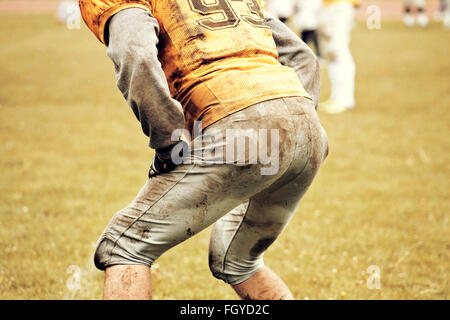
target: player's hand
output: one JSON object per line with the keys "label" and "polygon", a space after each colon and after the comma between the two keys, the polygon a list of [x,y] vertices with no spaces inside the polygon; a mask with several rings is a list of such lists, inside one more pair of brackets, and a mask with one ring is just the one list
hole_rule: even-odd
{"label": "player's hand", "polygon": [[[156,153],[150,165],[150,168],[148,176],[151,178],[161,174],[168,173],[174,169],[180,164],[179,160],[183,159],[184,152],[188,149],[188,143],[184,140],[180,140],[180,141],[169,147],[162,150],[156,150]],[[160,154],[168,155],[170,156],[166,159]],[[174,154],[178,158],[174,160]]]}

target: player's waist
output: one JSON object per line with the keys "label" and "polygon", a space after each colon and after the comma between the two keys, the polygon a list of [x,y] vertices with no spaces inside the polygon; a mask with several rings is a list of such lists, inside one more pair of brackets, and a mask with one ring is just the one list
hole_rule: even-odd
{"label": "player's waist", "polygon": [[[169,81],[172,95],[178,99],[188,94],[196,85],[209,81],[213,81],[220,76],[220,79],[238,77],[249,73],[268,74],[285,73],[284,67],[277,61],[276,57],[266,54],[261,54],[257,55],[250,51],[244,51],[234,53],[219,59],[213,59],[203,58],[192,61],[181,70],[177,67],[171,66],[166,66],[173,69],[171,73],[176,73],[179,77],[175,77],[170,74],[165,73],[168,79],[176,79],[173,81]],[[215,56],[213,53],[209,55]],[[253,56],[245,56],[250,54]]]}
{"label": "player's waist", "polygon": [[201,119],[203,129],[230,114],[249,106],[264,101],[284,97],[300,96],[309,97],[293,70],[285,67],[280,66],[277,68],[258,68],[250,70],[230,69],[225,71],[219,72],[213,76],[205,76],[202,82],[197,83],[181,95],[175,97],[183,105],[186,121],[186,129],[191,131],[193,122]]}

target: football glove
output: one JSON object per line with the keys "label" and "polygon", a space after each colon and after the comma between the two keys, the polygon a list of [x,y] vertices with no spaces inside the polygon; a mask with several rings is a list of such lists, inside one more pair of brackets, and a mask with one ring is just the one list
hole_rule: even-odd
{"label": "football glove", "polygon": [[[182,161],[184,154],[188,149],[188,143],[184,140],[180,140],[180,141],[170,146],[163,149],[157,149],[154,157],[151,163],[149,172],[148,177],[151,178],[161,174],[167,173],[171,171],[177,167]],[[164,159],[160,156],[161,154],[170,155],[167,159]]]}

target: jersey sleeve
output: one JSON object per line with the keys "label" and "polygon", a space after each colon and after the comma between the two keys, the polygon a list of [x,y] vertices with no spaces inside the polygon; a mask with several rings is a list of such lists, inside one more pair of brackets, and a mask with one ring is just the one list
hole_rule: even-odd
{"label": "jersey sleeve", "polygon": [[105,27],[110,17],[111,17],[120,11],[129,8],[140,8],[151,11],[149,1],[143,0],[78,0],[79,2],[80,9],[83,19],[88,27],[103,44],[107,45],[107,39],[105,39]]}

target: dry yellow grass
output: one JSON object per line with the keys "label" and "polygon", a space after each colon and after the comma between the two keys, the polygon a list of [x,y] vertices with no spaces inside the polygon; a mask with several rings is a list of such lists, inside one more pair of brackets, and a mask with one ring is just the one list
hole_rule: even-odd
{"label": "dry yellow grass", "polygon": [[[279,273],[299,299],[446,299],[449,295],[449,133],[450,33],[435,24],[427,30],[407,30],[398,22],[385,22],[381,30],[369,31],[360,23],[355,30],[352,44],[357,65],[357,110],[340,115],[320,115],[330,139],[330,155],[287,230],[266,254],[265,263]],[[105,55],[105,50],[86,29],[70,31],[55,23],[51,15],[3,15],[0,20],[0,195],[0,299],[97,299],[101,297],[102,273],[92,267],[92,246],[112,215],[131,200],[144,182],[152,154],[137,122],[115,87],[112,64]],[[236,299],[231,289],[211,276],[207,264],[208,229],[162,256],[154,273],[155,299]],[[381,290],[370,290],[367,286],[367,267],[377,265],[381,271]],[[69,290],[74,283],[70,265],[79,267],[81,290]],[[327,96],[328,84],[324,76],[323,98]]]}

